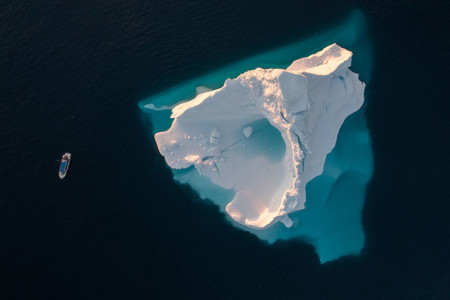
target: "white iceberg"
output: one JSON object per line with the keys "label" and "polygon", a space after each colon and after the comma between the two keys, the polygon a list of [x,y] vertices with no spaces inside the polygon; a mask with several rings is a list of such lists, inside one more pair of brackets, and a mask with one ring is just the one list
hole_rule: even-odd
{"label": "white iceberg", "polygon": [[245,137],[248,138],[252,135],[253,131],[253,128],[251,127],[245,127],[242,131]]}
{"label": "white iceberg", "polygon": [[[258,69],[245,72],[236,78],[227,80],[222,88],[210,91],[204,90],[192,100],[173,107],[171,116],[174,120],[169,130],[154,134],[157,146],[169,166],[174,169],[183,169],[195,167],[200,174],[207,177],[216,185],[234,191],[234,197],[226,207],[227,213],[238,223],[256,229],[263,229],[279,221],[289,227],[293,224],[288,214],[305,208],[305,186],[309,181],[323,172],[326,156],[334,148],[340,127],[348,116],[359,109],[363,105],[365,84],[358,79],[358,75],[350,71],[352,53],[334,43],[314,55],[296,60],[286,69]],[[273,142],[261,143],[260,135],[273,134],[273,127],[279,132],[278,140],[282,141],[283,148],[276,144],[277,137],[273,135]]]}

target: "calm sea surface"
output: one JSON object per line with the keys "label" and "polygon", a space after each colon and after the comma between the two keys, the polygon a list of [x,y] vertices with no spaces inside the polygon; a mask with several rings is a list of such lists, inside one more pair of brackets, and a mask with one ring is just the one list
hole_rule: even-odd
{"label": "calm sea surface", "polygon": [[[218,299],[450,299],[450,254],[449,131],[449,52],[450,12],[448,1],[271,1],[148,1],[144,0],[40,1],[0,1],[0,299]],[[137,105],[140,100],[179,82],[255,53],[307,37],[344,19],[357,7],[366,17],[373,51],[374,67],[367,93],[370,98],[366,113],[373,144],[375,172],[369,185],[363,212],[363,223],[366,240],[361,256],[346,257],[321,265],[312,246],[300,241],[278,242],[271,246],[229,224],[215,206],[202,200],[188,187],[175,184],[148,131],[149,125]],[[64,152],[72,152],[73,161],[67,178],[63,181],[57,177],[58,160]]]}

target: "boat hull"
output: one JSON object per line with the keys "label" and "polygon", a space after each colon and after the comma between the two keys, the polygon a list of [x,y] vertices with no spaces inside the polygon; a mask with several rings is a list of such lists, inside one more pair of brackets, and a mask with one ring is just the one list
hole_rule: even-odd
{"label": "boat hull", "polygon": [[65,178],[68,172],[70,164],[71,158],[71,154],[69,153],[65,153],[62,157],[59,171],[58,173],[60,178],[63,179]]}

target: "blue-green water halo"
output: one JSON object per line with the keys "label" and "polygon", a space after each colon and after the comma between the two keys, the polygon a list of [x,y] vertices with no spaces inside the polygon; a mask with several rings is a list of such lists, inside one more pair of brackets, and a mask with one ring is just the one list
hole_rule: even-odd
{"label": "blue-green water halo", "polygon": [[[236,226],[253,233],[262,239],[271,243],[279,239],[300,238],[314,246],[322,262],[333,260],[345,255],[358,254],[364,245],[364,234],[361,221],[361,212],[365,196],[366,186],[373,173],[373,157],[370,138],[364,114],[364,105],[360,110],[347,118],[340,130],[335,148],[327,157],[323,174],[310,181],[306,187],[306,209],[289,214],[295,223],[290,229],[279,223],[265,229],[257,230],[248,228],[231,221]],[[294,60],[314,53],[333,43],[337,44],[353,52],[352,70],[359,74],[362,81],[369,85],[372,62],[370,43],[366,34],[364,16],[356,10],[348,19],[329,30],[316,34],[312,37],[253,56],[184,82],[141,101],[139,105],[145,116],[151,117],[154,133],[167,130],[171,126],[170,110],[151,110],[146,105],[157,107],[170,106],[194,98],[197,87],[206,87],[212,89],[220,88],[227,78],[234,78],[245,71],[257,68],[286,68]],[[214,185],[207,177],[202,177],[193,167],[186,170],[173,170],[174,177],[177,181],[189,184],[203,198],[207,198],[215,203],[224,211],[226,204],[233,198],[234,192]]]}

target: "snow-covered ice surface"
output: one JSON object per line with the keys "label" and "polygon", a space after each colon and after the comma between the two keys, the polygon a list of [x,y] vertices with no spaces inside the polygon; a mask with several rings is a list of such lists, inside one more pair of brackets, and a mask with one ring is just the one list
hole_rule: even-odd
{"label": "snow-covered ice surface", "polygon": [[[174,169],[184,169],[194,166],[201,175],[209,177],[214,184],[235,191],[234,199],[225,207],[227,212],[237,223],[256,228],[263,228],[281,220],[288,228],[293,224],[287,214],[305,208],[305,186],[312,179],[322,173],[326,156],[334,147],[339,130],[345,118],[360,108],[363,103],[365,86],[350,69],[352,52],[334,44],[309,57],[296,60],[286,69],[259,69],[248,71],[234,79],[228,79],[223,88],[202,93],[190,101],[178,105],[173,108],[171,117],[174,121],[169,131],[155,133],[155,138],[159,151],[165,158],[168,165]],[[265,118],[271,124],[258,128],[253,136],[264,134],[269,125],[276,128],[280,133],[285,145],[284,152],[278,161],[270,161],[272,143],[262,144],[250,137],[251,123]],[[243,140],[239,132],[244,132],[247,139]]]}
{"label": "snow-covered ice surface", "polygon": [[[364,37],[364,19],[356,12],[346,23],[317,37],[257,56],[258,60],[277,61],[266,68],[250,69],[233,79],[227,79],[223,87],[217,89],[220,71],[184,84],[139,103],[144,112],[149,113],[154,124],[155,139],[160,151],[173,171],[176,180],[190,184],[202,197],[210,199],[224,209],[232,219],[260,237],[272,242],[280,238],[300,237],[314,245],[322,262],[334,259],[346,254],[357,254],[364,245],[361,216],[366,184],[372,173],[372,156],[369,137],[362,112],[352,115],[339,131],[345,119],[360,108],[364,100],[364,85],[350,69],[353,54],[335,43],[308,57],[296,60],[286,68],[288,59],[297,53],[301,54],[330,41],[330,36],[356,53],[361,50],[360,62],[363,79],[369,80],[370,68],[370,47]],[[255,63],[254,58],[235,66],[234,72],[243,65],[250,66]],[[188,98],[193,88],[197,95],[192,101],[180,101]],[[216,78],[215,84],[205,84],[207,78]],[[225,68],[225,76],[233,73]]]}

